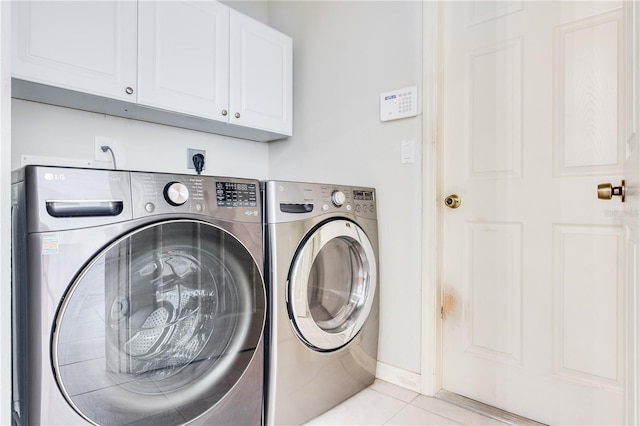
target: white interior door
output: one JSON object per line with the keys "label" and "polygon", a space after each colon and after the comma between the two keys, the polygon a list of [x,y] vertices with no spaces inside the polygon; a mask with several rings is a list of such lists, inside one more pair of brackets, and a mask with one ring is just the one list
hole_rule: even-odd
{"label": "white interior door", "polygon": [[623,209],[621,203],[596,199],[597,183],[622,181],[625,156],[625,42],[623,2],[596,2],[489,1],[485,2],[444,2],[443,197],[455,193],[462,199],[458,209],[442,207],[443,370],[443,389],[549,424],[622,424],[623,418],[624,348],[623,339],[624,245]]}

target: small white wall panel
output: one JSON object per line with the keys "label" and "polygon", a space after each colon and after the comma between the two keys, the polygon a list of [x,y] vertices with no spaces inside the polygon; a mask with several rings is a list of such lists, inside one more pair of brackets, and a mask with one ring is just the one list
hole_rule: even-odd
{"label": "small white wall panel", "polygon": [[467,120],[469,124],[468,139],[471,155],[471,174],[475,177],[517,177],[521,175],[522,115],[522,39],[516,39],[489,48],[474,52],[469,55],[468,97]]}

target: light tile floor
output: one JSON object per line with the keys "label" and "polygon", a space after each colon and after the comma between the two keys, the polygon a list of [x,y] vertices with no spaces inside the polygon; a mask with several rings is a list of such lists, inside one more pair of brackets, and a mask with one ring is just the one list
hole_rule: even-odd
{"label": "light tile floor", "polygon": [[378,425],[419,425],[424,426],[447,425],[494,425],[505,426],[505,423],[460,407],[445,401],[422,395],[377,379],[373,384],[344,402],[307,423],[308,426],[331,425],[365,425],[369,426]]}

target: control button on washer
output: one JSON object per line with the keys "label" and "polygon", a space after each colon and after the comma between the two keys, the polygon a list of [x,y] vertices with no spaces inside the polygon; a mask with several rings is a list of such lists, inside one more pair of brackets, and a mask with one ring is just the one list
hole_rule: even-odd
{"label": "control button on washer", "polygon": [[325,203],[322,207],[323,212],[324,211],[327,211],[329,208],[330,207],[326,204]]}
{"label": "control button on washer", "polygon": [[183,183],[174,181],[167,184],[164,189],[164,195],[165,199],[170,205],[175,206],[179,206],[185,204],[189,197],[189,191],[187,187]]}
{"label": "control button on washer", "polygon": [[149,202],[147,203],[146,203],[144,208],[148,213],[152,213],[155,209],[155,205],[153,203]]}
{"label": "control button on washer", "polygon": [[346,209],[349,211],[353,210],[352,209],[352,207],[350,204],[346,206]]}

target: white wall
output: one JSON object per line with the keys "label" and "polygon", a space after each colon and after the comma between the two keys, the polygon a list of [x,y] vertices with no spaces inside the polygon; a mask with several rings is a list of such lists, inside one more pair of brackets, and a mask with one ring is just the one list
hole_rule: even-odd
{"label": "white wall", "polygon": [[[422,71],[422,1],[306,1],[302,2],[270,1],[269,24],[294,38],[294,137],[269,144],[269,174],[270,178],[376,186],[378,196],[381,296],[381,321],[379,361],[415,373],[420,373],[421,339],[421,168],[420,160],[421,118],[417,117],[384,123],[379,121],[379,96],[381,92],[414,85],[420,86]],[[412,164],[400,164],[400,144],[401,140],[415,140],[416,162]]]}
{"label": "white wall", "polygon": [[96,136],[112,138],[110,145],[114,151],[118,168],[122,169],[182,173],[195,173],[187,168],[187,148],[206,149],[206,166],[205,175],[238,176],[264,179],[267,175],[268,144],[249,141],[127,119],[14,99],[12,103],[13,140],[12,165],[14,169],[21,165],[23,155],[51,158],[64,158],[74,160],[92,160],[93,167],[112,168],[111,162],[96,162],[94,152]]}
{"label": "white wall", "polygon": [[11,136],[10,69],[10,31],[11,2],[0,1],[0,206],[3,206],[0,210],[0,425],[10,424],[11,406],[11,353],[10,349],[11,335],[11,293],[10,242],[10,206]]}
{"label": "white wall", "polygon": [[220,2],[234,9],[243,14],[251,17],[268,25],[269,4],[269,0],[221,0]]}

